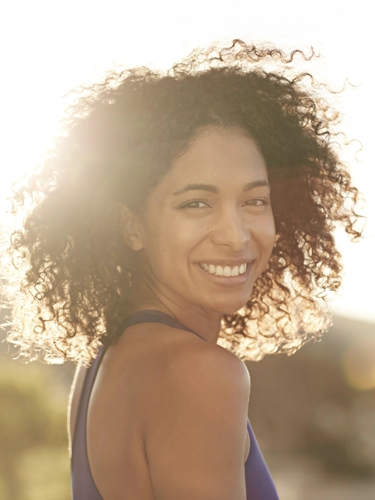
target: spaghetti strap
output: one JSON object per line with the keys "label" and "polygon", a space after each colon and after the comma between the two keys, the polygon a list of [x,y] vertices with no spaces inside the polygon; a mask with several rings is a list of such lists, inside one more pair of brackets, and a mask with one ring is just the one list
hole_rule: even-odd
{"label": "spaghetti strap", "polygon": [[178,329],[182,329],[190,332],[201,338],[201,339],[206,341],[206,339],[178,321],[178,320],[171,316],[161,311],[157,310],[142,310],[131,314],[125,319],[124,326],[124,330],[128,327],[138,323],[149,322],[161,323]]}

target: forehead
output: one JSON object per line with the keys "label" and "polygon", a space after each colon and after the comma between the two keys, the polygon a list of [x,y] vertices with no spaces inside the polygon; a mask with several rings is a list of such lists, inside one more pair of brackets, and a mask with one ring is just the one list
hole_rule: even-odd
{"label": "forehead", "polygon": [[254,140],[240,129],[215,129],[211,128],[204,131],[195,138],[185,152],[173,161],[170,169],[164,180],[169,186],[194,181],[210,181],[210,184],[226,184],[231,180],[247,182],[254,180],[267,179],[267,170],[265,161]]}

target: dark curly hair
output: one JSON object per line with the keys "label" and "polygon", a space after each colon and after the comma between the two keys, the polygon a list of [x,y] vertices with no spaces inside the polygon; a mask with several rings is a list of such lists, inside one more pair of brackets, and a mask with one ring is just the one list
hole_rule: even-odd
{"label": "dark curly hair", "polygon": [[338,122],[338,115],[328,106],[312,76],[307,73],[295,74],[290,67],[296,54],[307,60],[313,58],[297,50],[290,53],[266,46],[257,47],[236,39],[229,47],[217,45],[197,50],[167,71],[154,71],[144,67],[110,70],[103,82],[75,89],[76,101],[68,107],[63,123],[63,131],[46,155],[38,171],[13,192],[13,212],[28,208],[21,227],[13,230],[9,251],[14,275],[7,279],[13,313],[12,327],[7,339],[18,346],[20,356],[35,359],[41,356],[49,362],[68,360],[90,362],[100,344],[113,345],[122,333],[124,319],[129,311],[129,280],[134,278],[137,268],[135,254],[124,242],[121,232],[120,205],[124,204],[140,215],[150,191],[159,181],[176,157],[186,150],[193,139],[206,127],[241,128],[255,140],[266,162],[271,186],[271,198],[277,233],[276,242],[268,267],[257,280],[247,303],[240,311],[223,317],[219,343],[244,360],[259,360],[266,354],[281,352],[293,353],[309,339],[319,337],[329,326],[330,316],[324,305],[328,294],[340,286],[341,263],[332,232],[340,223],[354,240],[362,233],[356,228],[358,193],[345,166],[339,159],[332,127]]}

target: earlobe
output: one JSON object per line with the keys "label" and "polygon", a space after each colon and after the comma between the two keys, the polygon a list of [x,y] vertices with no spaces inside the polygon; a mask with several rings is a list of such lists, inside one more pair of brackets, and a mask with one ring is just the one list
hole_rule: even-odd
{"label": "earlobe", "polygon": [[120,205],[120,223],[122,235],[125,242],[128,247],[135,251],[139,251],[144,247],[142,238],[141,234],[139,217],[132,213],[129,208],[124,205]]}

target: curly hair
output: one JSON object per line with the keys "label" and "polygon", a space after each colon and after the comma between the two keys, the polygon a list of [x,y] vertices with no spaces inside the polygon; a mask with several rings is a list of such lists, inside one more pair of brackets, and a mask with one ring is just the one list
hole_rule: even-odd
{"label": "curly hair", "polygon": [[[241,128],[256,141],[267,165],[277,236],[268,267],[257,280],[247,303],[237,314],[224,315],[218,343],[244,360],[259,360],[266,354],[281,352],[292,354],[308,340],[320,337],[331,323],[326,298],[340,287],[341,262],[332,232],[341,224],[352,239],[358,239],[362,232],[356,228],[359,194],[336,150],[334,128],[340,119],[319,93],[319,87],[309,73],[292,73],[291,65],[297,53],[307,61],[315,56],[296,50],[289,54],[267,46],[257,47],[235,39],[229,47],[215,45],[195,51],[167,71],[158,71],[143,67],[109,71],[101,83],[75,89],[76,100],[66,111],[62,132],[46,155],[38,171],[13,192],[13,212],[24,211],[22,226],[13,230],[8,251],[12,261],[7,279],[13,314],[8,340],[18,346],[20,356],[32,359],[42,357],[49,362],[80,361],[89,364],[100,344],[111,345],[122,335],[124,319],[129,312],[129,288],[137,270],[135,254],[124,242],[121,232],[120,205],[125,204],[135,213],[141,214],[149,193],[167,171],[175,158],[184,152],[202,129],[212,126]],[[277,68],[265,70],[272,62]]]}

